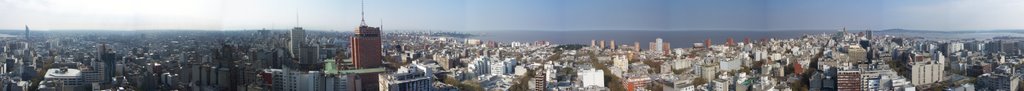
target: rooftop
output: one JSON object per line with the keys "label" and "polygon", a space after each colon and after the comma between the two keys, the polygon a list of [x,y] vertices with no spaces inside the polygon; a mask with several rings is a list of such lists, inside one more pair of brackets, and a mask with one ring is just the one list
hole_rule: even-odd
{"label": "rooftop", "polygon": [[76,78],[80,76],[81,71],[77,69],[72,69],[56,68],[52,68],[47,70],[45,75],[44,78]]}

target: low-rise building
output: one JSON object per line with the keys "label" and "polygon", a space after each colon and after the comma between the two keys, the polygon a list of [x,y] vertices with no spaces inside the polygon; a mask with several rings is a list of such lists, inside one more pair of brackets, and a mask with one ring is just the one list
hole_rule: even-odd
{"label": "low-rise building", "polygon": [[433,86],[434,82],[434,78],[430,70],[425,67],[417,65],[412,65],[410,66],[402,67],[393,73],[387,73],[379,75],[380,85],[379,85],[381,90],[396,91],[421,90],[434,90]]}

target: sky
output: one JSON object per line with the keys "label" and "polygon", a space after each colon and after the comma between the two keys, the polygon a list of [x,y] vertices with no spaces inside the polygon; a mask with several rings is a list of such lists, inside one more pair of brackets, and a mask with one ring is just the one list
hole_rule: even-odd
{"label": "sky", "polygon": [[383,26],[383,30],[478,31],[550,30],[559,31],[614,30],[663,30],[672,31],[707,30],[832,30],[844,27],[857,30],[868,29],[876,30],[900,28],[910,29],[954,31],[961,30],[983,30],[1024,29],[1024,0],[368,0],[362,3],[358,0],[0,0],[0,29],[23,29],[26,24],[34,30],[238,30],[269,29],[286,29],[297,26],[315,30],[350,31],[360,24],[360,6],[364,4],[366,24],[372,26]]}

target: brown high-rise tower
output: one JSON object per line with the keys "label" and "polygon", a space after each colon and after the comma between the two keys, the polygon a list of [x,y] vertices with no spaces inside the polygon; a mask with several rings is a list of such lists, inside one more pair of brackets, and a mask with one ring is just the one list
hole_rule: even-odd
{"label": "brown high-rise tower", "polygon": [[355,31],[355,35],[351,37],[351,44],[352,58],[353,62],[357,68],[376,68],[381,66],[382,62],[382,54],[380,32],[380,27],[371,27],[364,25],[360,25]]}
{"label": "brown high-rise tower", "polygon": [[[382,63],[382,54],[380,32],[380,27],[369,27],[364,24],[358,27],[355,31],[355,35],[351,37],[351,55],[355,68],[360,69],[364,69],[377,68],[381,67]],[[374,72],[372,73],[362,73],[358,74],[357,79],[358,86],[363,89],[361,91],[378,91],[378,73]]]}
{"label": "brown high-rise tower", "polygon": [[[355,29],[354,34],[351,38],[351,55],[354,66],[358,69],[363,69],[380,68],[382,64],[382,60],[381,31],[380,27],[371,27],[366,25],[365,21],[365,17],[361,17],[361,22],[360,26]],[[357,89],[355,90],[368,91],[376,91],[379,89],[378,86],[378,73],[374,72],[368,73],[359,73],[356,79],[358,88],[363,88],[361,89]],[[360,12],[363,14],[365,12]]]}
{"label": "brown high-rise tower", "polygon": [[711,45],[712,47],[712,41],[709,39],[711,38],[707,39],[706,39],[704,44],[705,46],[705,48],[710,48]]}

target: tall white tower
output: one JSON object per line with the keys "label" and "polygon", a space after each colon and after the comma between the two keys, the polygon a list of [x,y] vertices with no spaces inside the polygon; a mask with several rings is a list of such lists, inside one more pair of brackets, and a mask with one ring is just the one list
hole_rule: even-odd
{"label": "tall white tower", "polygon": [[663,39],[659,38],[656,38],[654,48],[652,48],[652,50],[660,52],[661,51],[663,51],[664,45]]}

